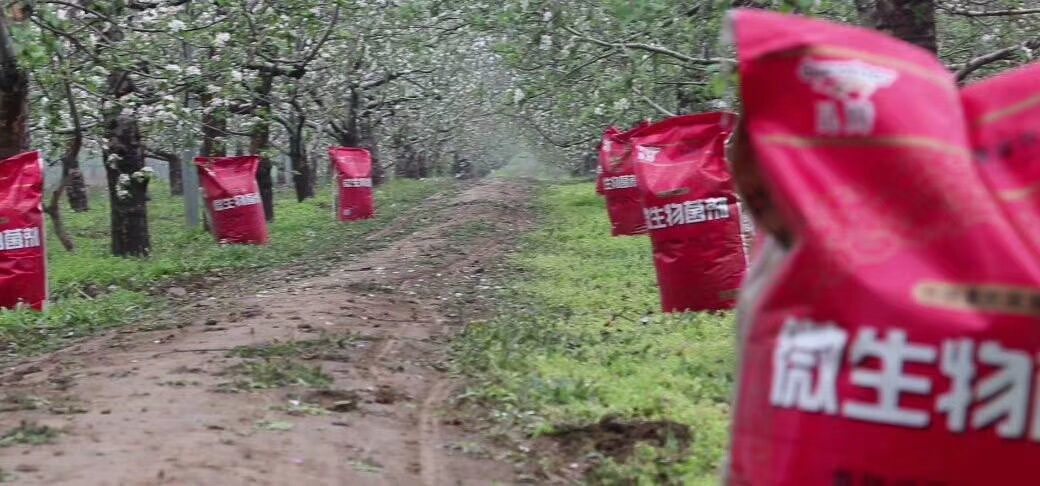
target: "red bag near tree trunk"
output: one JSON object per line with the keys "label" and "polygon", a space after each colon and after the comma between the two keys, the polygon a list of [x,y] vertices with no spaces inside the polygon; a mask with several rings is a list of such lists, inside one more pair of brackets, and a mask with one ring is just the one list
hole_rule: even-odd
{"label": "red bag near tree trunk", "polygon": [[744,249],[740,215],[732,179],[724,157],[724,145],[736,116],[728,113],[707,113],[675,117],[641,129],[630,139],[637,178],[644,208],[644,217],[653,248],[663,312],[702,311],[729,309],[735,305],[736,294],[747,268],[747,256]]}
{"label": "red bag near tree trunk", "polygon": [[268,230],[256,176],[260,161],[259,156],[235,156],[231,157],[198,157],[194,160],[198,168],[206,205],[212,220],[213,231],[218,241],[225,244],[257,244],[262,245],[268,243]]}
{"label": "red bag near tree trunk", "polygon": [[345,148],[335,147],[329,149],[329,155],[336,172],[336,179],[338,188],[336,202],[337,213],[340,221],[344,222],[368,219],[375,217],[375,202],[372,175],[373,165],[369,151],[359,148]]}
{"label": "red bag near tree trunk", "polygon": [[40,311],[45,309],[48,291],[43,210],[44,173],[39,152],[34,151],[22,154],[0,161],[0,308],[15,308],[24,306]]}
{"label": "red bag near tree trunk", "polygon": [[953,77],[931,53],[877,32],[794,16],[742,9],[730,16],[738,50],[745,123],[771,198],[794,238],[788,248],[767,237],[742,289],[738,322],[741,361],[734,412],[729,486],[935,485],[956,486],[1035,485],[1034,463],[1040,452],[1040,407],[1037,362],[1040,345],[1040,263],[989,191],[973,163],[960,97]]}
{"label": "red bag near tree trunk", "polygon": [[609,126],[605,131],[599,146],[598,161],[596,172],[597,173],[596,186],[596,193],[601,196],[605,196],[604,181],[603,175],[605,171],[604,169],[609,163],[614,145],[613,139],[620,133],[619,129],[613,126]]}
{"label": "red bag near tree trunk", "polygon": [[962,100],[968,122],[977,164],[982,174],[1016,226],[1040,258],[1040,90],[1040,62],[1029,65],[962,89]]}
{"label": "red bag near tree trunk", "polygon": [[650,124],[645,121],[633,129],[623,133],[611,126],[604,135],[599,162],[599,176],[597,180],[597,191],[604,195],[609,218],[612,226],[612,236],[630,236],[646,234],[645,218],[643,214],[641,196],[636,179],[635,168],[631,155],[630,137]]}

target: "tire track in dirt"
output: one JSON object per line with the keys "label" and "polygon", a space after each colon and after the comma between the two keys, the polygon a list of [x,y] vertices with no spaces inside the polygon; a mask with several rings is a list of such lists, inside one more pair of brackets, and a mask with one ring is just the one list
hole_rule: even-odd
{"label": "tire track in dirt", "polygon": [[[21,365],[0,376],[0,411],[0,435],[25,421],[61,430],[49,445],[0,448],[0,469],[17,474],[16,485],[215,485],[259,484],[282,485],[470,485],[512,482],[511,465],[449,452],[454,442],[480,440],[439,418],[455,386],[445,372],[446,345],[460,328],[447,311],[484,297],[474,288],[482,270],[502,257],[531,224],[527,202],[533,189],[532,182],[496,180],[467,185],[457,196],[437,196],[425,202],[415,214],[394,221],[368,240],[405,235],[385,246],[314,277],[312,262],[301,262],[301,277],[284,270],[257,273],[246,281],[231,282],[188,304],[167,319],[171,328],[143,322],[139,332],[114,332]],[[326,379],[332,384],[308,387],[300,383]],[[420,219],[430,224],[414,229]],[[268,387],[272,380],[287,386]]]}

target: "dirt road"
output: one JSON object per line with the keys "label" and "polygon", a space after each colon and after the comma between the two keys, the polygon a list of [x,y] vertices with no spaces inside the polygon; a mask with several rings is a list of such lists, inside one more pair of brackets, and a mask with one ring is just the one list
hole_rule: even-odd
{"label": "dirt road", "polygon": [[[259,273],[203,289],[190,289],[178,304],[180,310],[161,320],[105,335],[4,371],[0,378],[0,435],[19,430],[0,451],[0,467],[17,485],[406,485],[509,484],[514,470],[508,463],[476,458],[457,451],[474,439],[440,417],[456,384],[445,374],[446,344],[462,325],[458,309],[477,308],[486,295],[482,272],[512,248],[517,236],[530,227],[530,183],[500,180],[469,185],[459,192],[430,198],[422,207],[369,237],[369,243],[391,239],[393,243],[316,276],[291,267]],[[314,262],[301,262],[301,267],[314,268]]]}

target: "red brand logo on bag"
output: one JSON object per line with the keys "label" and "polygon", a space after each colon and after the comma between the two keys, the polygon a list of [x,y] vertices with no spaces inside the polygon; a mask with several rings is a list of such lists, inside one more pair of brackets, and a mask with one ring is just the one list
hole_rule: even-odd
{"label": "red brand logo on bag", "polygon": [[[871,98],[877,90],[891,86],[899,75],[894,71],[857,60],[821,60],[808,57],[803,59],[798,68],[798,74],[800,78],[810,84],[814,92],[832,98],[816,102],[817,132],[826,135],[868,135],[873,131],[876,115],[876,111]],[[841,115],[844,110],[844,123]]]}

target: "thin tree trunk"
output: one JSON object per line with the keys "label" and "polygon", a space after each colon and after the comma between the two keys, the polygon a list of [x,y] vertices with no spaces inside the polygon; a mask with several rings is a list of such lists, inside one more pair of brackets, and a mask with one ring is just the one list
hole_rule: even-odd
{"label": "thin tree trunk", "polygon": [[211,104],[213,100],[213,96],[207,92],[200,94],[200,103],[203,110],[202,121],[202,133],[203,137],[202,144],[200,151],[200,156],[205,157],[222,157],[227,156],[227,149],[225,139],[227,128],[227,120],[226,115],[222,109],[212,109]]}
{"label": "thin tree trunk", "polygon": [[[270,146],[270,96],[273,86],[274,75],[266,72],[260,74],[260,80],[255,90],[255,115],[260,118],[252,130],[250,141],[250,153],[261,157],[257,175],[257,180],[263,204],[266,220],[271,223],[275,218],[272,172],[273,165],[270,159],[266,154]],[[279,178],[284,179],[283,171],[279,171]]]}
{"label": "thin tree trunk", "polygon": [[175,158],[168,161],[169,188],[171,196],[183,196],[183,178],[182,161],[180,156],[175,156]]}
{"label": "thin tree trunk", "polygon": [[886,33],[935,53],[938,51],[936,31],[936,6],[934,0],[856,0],[856,5],[861,21],[867,26]]}
{"label": "thin tree trunk", "polygon": [[314,184],[312,178],[313,172],[307,159],[302,130],[304,123],[300,122],[295,124],[297,128],[289,133],[290,148],[289,153],[292,165],[294,186],[298,202],[302,202],[306,199],[314,197]]}
{"label": "thin tree trunk", "polygon": [[176,196],[183,195],[183,176],[181,168],[182,164],[182,160],[181,156],[175,153],[166,151],[147,148],[146,155],[154,159],[158,159],[166,162],[169,168],[170,178],[170,190],[172,196]]}
{"label": "thin tree trunk", "polygon": [[[66,74],[63,81],[65,94],[69,107],[69,111],[73,126],[73,132],[69,141],[69,146],[65,155],[62,160],[62,182],[59,187],[64,187],[70,207],[75,212],[84,212],[89,210],[89,201],[84,177],[79,165],[78,157],[82,148],[83,133],[77,103],[73,93],[71,82]],[[58,210],[56,206],[54,218],[56,226],[61,224],[61,218],[56,214]],[[59,50],[58,55],[59,60],[64,66],[64,60]],[[65,230],[56,228],[56,231],[63,232]]]}
{"label": "thin tree trunk", "polygon": [[[227,157],[227,149],[225,140],[227,119],[222,109],[210,109],[213,98],[211,94],[204,92],[199,95],[200,99],[200,104],[203,110],[202,121],[202,130],[203,138],[199,156],[206,157]],[[212,228],[209,219],[210,215],[208,209],[202,212],[202,224],[204,231],[211,232]]]}

